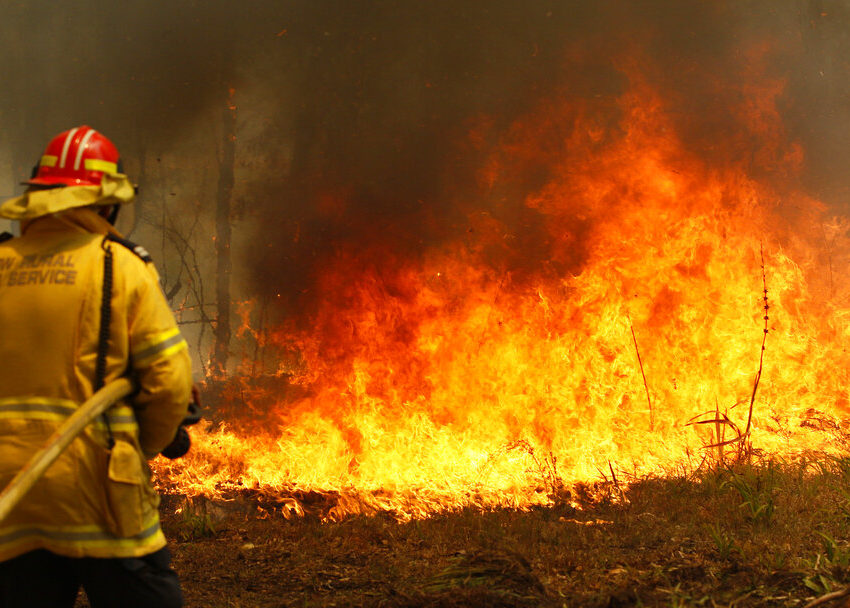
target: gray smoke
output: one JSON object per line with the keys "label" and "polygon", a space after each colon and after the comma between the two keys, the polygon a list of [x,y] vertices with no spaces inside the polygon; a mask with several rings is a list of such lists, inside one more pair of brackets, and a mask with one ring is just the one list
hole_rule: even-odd
{"label": "gray smoke", "polygon": [[[669,99],[679,129],[691,149],[715,164],[759,158],[764,143],[732,109],[740,105],[740,82],[754,44],[765,42],[763,76],[787,81],[779,106],[789,140],[799,140],[807,154],[801,185],[842,212],[846,209],[850,160],[850,7],[841,0],[706,2],[695,0],[574,1],[518,0],[389,1],[228,1],[83,0],[70,4],[36,0],[0,6],[5,60],[0,65],[4,92],[0,105],[5,144],[12,150],[16,179],[24,176],[50,136],[75,124],[90,123],[119,143],[125,156],[159,154],[183,143],[191,124],[226,102],[228,87],[235,87],[239,101],[240,156],[258,171],[240,174],[238,209],[262,221],[243,256],[260,297],[284,292],[290,304],[308,307],[315,273],[338,250],[360,251],[364,264],[380,268],[388,252],[414,258],[428,246],[469,232],[469,214],[477,207],[515,229],[515,247],[494,252],[492,263],[520,272],[547,259],[549,248],[538,213],[522,205],[522,197],[547,181],[546,168],[528,162],[500,184],[498,199],[476,198],[475,174],[482,161],[481,150],[462,145],[470,130],[485,120],[487,143],[495,143],[513,123],[546,97],[566,96],[595,104],[615,128],[618,118],[612,102],[626,89],[626,78],[617,62],[637,49],[648,61],[648,74]],[[565,123],[540,144],[554,156],[570,124]],[[753,161],[752,173],[781,181],[772,167]],[[581,225],[575,224],[577,259],[581,259]],[[189,180],[198,159],[188,158],[183,169]],[[197,150],[198,157],[215,158],[216,150]]]}

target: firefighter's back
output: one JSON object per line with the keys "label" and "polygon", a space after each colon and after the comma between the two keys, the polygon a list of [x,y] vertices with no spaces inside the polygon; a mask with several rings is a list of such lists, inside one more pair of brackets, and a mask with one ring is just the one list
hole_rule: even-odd
{"label": "firefighter's back", "polygon": [[[60,217],[45,217],[33,223],[23,236],[0,243],[0,324],[4,334],[0,347],[0,441],[0,485],[4,487],[68,416],[93,393],[104,301],[109,305],[106,380],[125,374],[129,358],[126,293],[145,265],[135,254],[99,235],[63,223]],[[49,469],[29,494],[0,525],[0,562],[37,548],[72,557],[132,557],[156,550],[165,545],[156,511],[158,500],[150,485],[138,442],[138,427],[131,406],[120,403],[82,433]],[[126,450],[126,471],[110,471],[110,444],[116,441]],[[121,269],[103,292],[105,247],[112,247],[113,263]],[[115,483],[110,473],[124,480]],[[136,271],[127,273],[127,265]]]}

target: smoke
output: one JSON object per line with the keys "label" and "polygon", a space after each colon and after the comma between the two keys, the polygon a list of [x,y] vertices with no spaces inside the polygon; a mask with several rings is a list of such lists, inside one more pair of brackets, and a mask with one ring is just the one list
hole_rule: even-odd
{"label": "smoke", "polygon": [[[471,218],[484,214],[516,229],[515,245],[494,256],[493,263],[510,268],[545,261],[549,249],[538,212],[523,205],[523,198],[547,181],[546,167],[529,161],[483,197],[479,176],[489,150],[543,99],[574,99],[616,126],[616,100],[630,85],[622,63],[634,56],[646,61],[647,75],[669,101],[669,110],[689,148],[714,163],[751,159],[753,172],[785,179],[783,166],[765,159],[781,156],[744,115],[748,79],[781,82],[775,98],[786,142],[799,141],[806,154],[801,184],[842,211],[848,193],[850,66],[850,9],[840,0],[714,2],[686,1],[431,1],[382,0],[366,3],[318,0],[231,2],[224,1],[82,0],[68,5],[36,0],[2,6],[4,61],[0,67],[5,93],[0,102],[6,144],[12,149],[18,179],[50,136],[75,124],[90,123],[119,143],[126,157],[143,150],[157,154],[184,143],[198,121],[218,116],[232,86],[239,109],[239,155],[252,169],[239,172],[238,202],[253,219],[251,243],[242,253],[256,293],[267,298],[283,292],[293,305],[308,306],[317,270],[341,251],[358,252],[364,265],[383,266],[389,253],[408,258],[476,229]],[[557,155],[568,125],[558,125],[541,143],[541,154]],[[216,149],[199,149],[181,170],[190,180],[202,158],[215,159]],[[575,224],[576,246],[581,258],[581,225]]]}
{"label": "smoke", "polygon": [[[572,99],[614,130],[619,118],[616,101],[629,87],[628,61],[634,60],[667,101],[667,110],[687,148],[711,164],[744,163],[750,174],[792,187],[803,185],[839,206],[846,185],[844,159],[834,152],[850,139],[850,113],[839,111],[848,68],[834,61],[850,50],[838,24],[850,25],[847,9],[837,2],[769,3],[652,2],[373,3],[368,10],[307,11],[294,21],[285,38],[294,63],[269,76],[268,93],[286,99],[286,112],[274,117],[270,131],[280,133],[291,145],[284,170],[253,189],[264,224],[250,257],[260,291],[272,296],[284,289],[302,299],[301,305],[312,310],[311,296],[327,297],[326,293],[312,291],[314,274],[342,251],[356,253],[363,267],[372,267],[390,285],[395,268],[390,259],[414,259],[430,248],[478,229],[475,217],[485,214],[511,230],[511,247],[494,243],[487,261],[518,276],[550,259],[552,246],[541,215],[523,204],[526,197],[547,182],[550,163],[535,162],[561,154],[572,124],[552,123],[552,131],[539,136],[540,157],[515,163],[511,176],[502,175],[496,188],[482,189],[478,180],[487,152],[512,135],[510,128],[546,99]],[[573,270],[583,260],[583,225],[577,219],[564,228],[574,233],[574,257],[560,272]],[[789,145],[798,140],[809,155],[802,175],[788,168]],[[775,110],[749,106],[764,86],[775,86]],[[778,135],[765,130],[784,127]]]}
{"label": "smoke", "polygon": [[242,11],[230,2],[147,2],[140,0],[112,3],[101,0],[82,0],[68,6],[42,0],[28,2],[6,3],[2,6],[4,61],[0,67],[0,74],[7,85],[0,107],[8,140],[15,150],[35,159],[49,137],[76,124],[89,123],[132,150],[142,143],[160,149],[183,134],[187,126],[210,105],[226,95],[226,86],[234,77],[240,38],[239,28]]}

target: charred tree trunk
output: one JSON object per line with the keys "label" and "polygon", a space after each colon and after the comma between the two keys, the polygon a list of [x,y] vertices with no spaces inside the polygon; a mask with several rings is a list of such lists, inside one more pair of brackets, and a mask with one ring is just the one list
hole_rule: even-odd
{"label": "charred tree trunk", "polygon": [[223,116],[223,135],[221,155],[219,161],[219,175],[216,210],[216,238],[215,245],[217,260],[216,285],[216,302],[217,312],[214,336],[214,349],[211,370],[213,375],[220,378],[226,375],[231,335],[230,314],[230,280],[232,267],[231,254],[231,201],[234,183],[235,148],[236,144],[236,108],[233,98],[234,90],[230,88],[227,106]]}

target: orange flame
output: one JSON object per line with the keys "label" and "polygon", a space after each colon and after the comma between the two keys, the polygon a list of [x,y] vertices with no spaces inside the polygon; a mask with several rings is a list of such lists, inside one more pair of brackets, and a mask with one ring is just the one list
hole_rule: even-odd
{"label": "orange flame", "polygon": [[[254,414],[252,425],[236,420],[194,434],[195,449],[184,461],[157,464],[160,476],[185,492],[211,495],[244,487],[282,495],[296,490],[340,493],[336,514],[384,508],[408,517],[466,505],[527,507],[551,502],[553,479],[574,482],[598,478],[603,471],[642,475],[694,468],[714,453],[706,447],[734,436],[731,425],[743,429],[758,367],[764,324],[762,281],[766,276],[770,314],[764,369],[755,399],[751,439],[754,449],[789,458],[811,451],[843,449],[850,351],[848,292],[839,290],[832,273],[846,253],[847,219],[825,219],[824,205],[786,187],[803,162],[799,146],[784,146],[774,103],[783,84],[750,85],[739,109],[761,143],[756,159],[706,163],[679,139],[664,100],[637,77],[618,101],[619,122],[607,125],[589,104],[545,102],[531,118],[513,125],[479,175],[483,197],[510,196],[505,177],[515,165],[543,167],[548,177],[523,203],[539,216],[548,255],[536,268],[491,263],[534,244],[494,213],[469,211],[470,230],[464,239],[430,248],[418,259],[387,258],[379,269],[363,263],[363,252],[338,250],[315,289],[323,296],[308,332],[282,327],[262,339],[298,356],[283,359],[279,369],[300,392],[249,392],[246,402]],[[705,413],[728,415],[727,433],[719,436],[721,426],[687,424]],[[754,162],[764,175],[784,175],[782,180],[751,177]],[[483,147],[486,138],[477,133],[472,144]]]}

